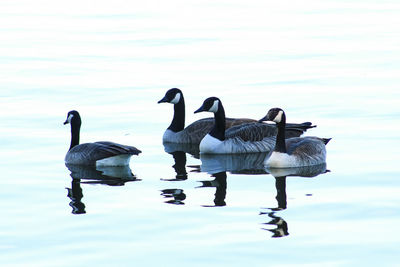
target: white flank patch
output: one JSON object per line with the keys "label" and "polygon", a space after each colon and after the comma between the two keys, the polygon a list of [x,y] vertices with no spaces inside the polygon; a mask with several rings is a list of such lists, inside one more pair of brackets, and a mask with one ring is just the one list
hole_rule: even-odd
{"label": "white flank patch", "polygon": [[171,100],[170,103],[175,104],[176,104],[180,101],[181,95],[181,93],[177,93],[174,98],[174,99]]}
{"label": "white flank patch", "polygon": [[280,123],[282,118],[283,112],[284,111],[280,110],[277,115],[274,119],[273,121],[277,123]]}
{"label": "white flank patch", "polygon": [[129,164],[130,159],[131,155],[127,154],[122,154],[124,155],[119,155],[111,157],[96,161],[96,166],[124,166]]}
{"label": "white flank patch", "polygon": [[211,112],[216,113],[218,110],[219,100],[214,100],[214,102],[212,106],[209,110],[209,112]]}
{"label": "white flank patch", "polygon": [[266,166],[272,168],[284,168],[293,167],[297,167],[299,166],[295,163],[297,162],[295,157],[291,156],[286,153],[277,152],[273,151],[271,155],[265,162]]}
{"label": "white flank patch", "polygon": [[201,140],[199,147],[200,153],[218,153],[218,146],[223,142],[218,139],[208,134]]}

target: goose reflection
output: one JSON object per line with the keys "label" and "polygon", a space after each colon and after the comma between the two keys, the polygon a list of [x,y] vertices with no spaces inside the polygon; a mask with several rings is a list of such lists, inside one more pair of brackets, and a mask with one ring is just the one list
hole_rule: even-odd
{"label": "goose reflection", "polygon": [[[173,157],[174,161],[174,165],[172,165],[173,169],[174,169],[176,174],[175,178],[169,179],[162,178],[161,180],[166,181],[182,181],[187,180],[188,177],[186,169],[186,164],[187,160],[186,155],[187,151],[189,153],[195,151],[195,146],[188,144],[164,143],[164,150]],[[164,203],[180,205],[184,205],[184,200],[186,199],[186,195],[183,189],[175,188],[170,188],[161,190],[161,195],[165,198],[170,198]]]}
{"label": "goose reflection", "polygon": [[163,144],[165,152],[171,154],[174,152],[175,152],[179,151],[187,153],[198,159],[199,157],[199,148],[198,144],[177,143],[172,143],[164,142]]}
{"label": "goose reflection", "polygon": [[183,151],[175,151],[168,154],[171,154],[173,157],[174,161],[174,165],[172,166],[174,169],[176,173],[176,174],[175,178],[171,179],[163,179],[161,180],[168,181],[182,181],[187,179],[188,178],[186,168],[186,164],[187,160],[186,157],[186,153]]}
{"label": "goose reflection", "polygon": [[86,213],[85,208],[85,204],[80,200],[83,198],[83,194],[80,182],[82,181],[79,179],[74,179],[73,177],[71,184],[71,188],[66,188],[68,192],[67,195],[70,199],[71,201],[69,204],[70,207],[72,207],[72,214],[82,214]]}
{"label": "goose reflection", "polygon": [[[215,179],[210,181],[199,181],[203,184],[197,188],[211,187],[215,187],[216,189],[214,201],[215,206],[225,206],[226,204],[225,200],[227,185],[227,172],[234,174],[250,174],[248,175],[266,174],[263,163],[268,153],[249,153],[247,154],[200,154],[200,158],[201,162],[200,171],[209,173]],[[208,207],[210,206],[202,205]]]}
{"label": "goose reflection", "polygon": [[102,184],[112,186],[123,186],[127,182],[135,181],[139,181],[134,174],[130,170],[129,166],[120,166],[116,167],[112,166],[88,166],[80,165],[66,164],[66,167],[69,169],[72,180],[71,184],[71,188],[66,188],[68,192],[67,195],[71,201],[69,204],[72,208],[72,214],[82,214],[86,213],[85,209],[85,205],[82,201],[83,195],[83,191],[81,187],[82,184]]}
{"label": "goose reflection", "polygon": [[200,159],[202,163],[201,166],[201,172],[207,172],[211,174],[220,172],[225,171],[229,172],[233,174],[267,174],[264,165],[264,161],[268,154],[269,153],[249,153],[245,154],[201,154]]}
{"label": "goose reflection", "polygon": [[287,222],[283,218],[276,215],[277,211],[283,210],[287,208],[286,181],[286,176],[311,177],[315,177],[319,175],[330,171],[326,169],[326,163],[318,165],[301,167],[297,168],[268,169],[266,170],[275,177],[275,186],[277,194],[276,198],[278,206],[274,208],[269,208],[269,212],[260,212],[260,215],[266,215],[271,219],[267,222],[263,224],[268,225],[273,225],[277,228],[272,229],[264,228],[261,229],[269,231],[273,233],[272,237],[275,238],[283,237],[289,235]]}
{"label": "goose reflection", "polygon": [[166,203],[171,204],[181,205],[184,205],[184,202],[183,202],[186,198],[186,196],[183,190],[181,189],[165,189],[160,191],[162,192],[161,195],[165,198],[173,198],[164,202]]}
{"label": "goose reflection", "polygon": [[[227,180],[227,176],[225,171],[224,171],[212,174],[212,177],[214,177],[214,180],[208,181],[199,181],[203,184],[197,188],[211,187],[215,187],[216,189],[214,201],[215,207],[222,206],[226,206],[225,198],[226,196]],[[202,206],[207,207],[212,207],[214,206],[204,205]]]}

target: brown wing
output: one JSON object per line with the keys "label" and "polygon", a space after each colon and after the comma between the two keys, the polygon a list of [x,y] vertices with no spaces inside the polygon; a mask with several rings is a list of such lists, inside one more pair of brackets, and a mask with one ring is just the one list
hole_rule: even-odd
{"label": "brown wing", "polygon": [[245,118],[226,118],[226,129],[228,129],[234,126],[250,123],[257,122],[256,120]]}
{"label": "brown wing", "polygon": [[66,163],[74,163],[78,162],[86,165],[95,164],[99,160],[110,157],[125,154],[133,155],[137,155],[142,152],[136,148],[131,146],[127,146],[111,142],[101,142],[87,143],[81,144],[74,147],[67,153],[66,158]]}
{"label": "brown wing", "polygon": [[305,157],[312,157],[312,156],[321,154],[325,149],[325,144],[321,138],[308,136],[307,137],[299,138],[299,137],[287,139],[286,141],[287,153],[291,155],[295,155],[300,158]]}
{"label": "brown wing", "polygon": [[277,130],[275,125],[267,124],[263,123],[253,122],[254,123],[243,124],[235,126],[232,127],[227,130],[226,129],[225,136],[227,138],[233,138],[238,137],[242,139],[244,141],[261,141],[263,138],[268,137],[275,137],[277,133]]}
{"label": "brown wing", "polygon": [[[191,140],[191,143],[200,143],[204,136],[210,132],[213,127],[215,122],[214,118],[205,118],[196,121],[187,126],[184,131],[186,132],[187,136],[189,136]],[[226,129],[239,125],[252,122],[256,122],[255,120],[249,119],[241,119],[227,118],[226,121]]]}
{"label": "brown wing", "polygon": [[191,143],[200,143],[204,136],[210,132],[214,124],[214,118],[205,118],[196,121],[187,126],[184,130],[189,138],[191,139]]}

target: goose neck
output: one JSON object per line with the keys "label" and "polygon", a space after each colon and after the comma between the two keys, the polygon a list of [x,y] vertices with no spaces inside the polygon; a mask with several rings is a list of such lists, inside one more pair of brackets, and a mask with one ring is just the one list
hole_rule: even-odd
{"label": "goose neck", "polygon": [[71,142],[69,150],[70,150],[77,145],[79,145],[80,131],[80,126],[72,124],[71,125]]}
{"label": "goose neck", "polygon": [[278,152],[285,153],[287,152],[286,148],[285,137],[285,133],[286,121],[285,114],[283,114],[280,122],[278,124],[277,122],[277,127],[278,131],[277,132],[276,143],[274,151]]}
{"label": "goose neck", "polygon": [[222,141],[225,140],[225,131],[226,125],[225,114],[224,109],[221,103],[219,103],[218,111],[214,113],[214,119],[215,123],[213,128],[210,133],[210,135]]}
{"label": "goose neck", "polygon": [[178,132],[183,130],[185,125],[185,105],[184,100],[182,95],[178,103],[174,104],[174,114],[173,119],[168,129],[174,132]]}

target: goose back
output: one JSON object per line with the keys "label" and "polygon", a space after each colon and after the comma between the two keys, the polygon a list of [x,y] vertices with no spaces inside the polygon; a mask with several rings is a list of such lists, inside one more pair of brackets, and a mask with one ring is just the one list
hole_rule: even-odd
{"label": "goose back", "polygon": [[235,126],[230,128],[231,129],[226,130],[225,135],[226,139],[235,138],[239,138],[243,140],[244,141],[262,141],[264,138],[269,137],[275,137],[277,132],[277,130],[275,126],[274,125],[266,124],[255,122],[251,123],[249,123]]}
{"label": "goose back", "polygon": [[128,146],[106,141],[100,141],[102,142],[86,143],[75,146],[68,151],[65,158],[65,162],[68,164],[93,165],[111,165],[115,166],[126,165],[129,163],[129,158],[133,155],[137,155],[142,152],[136,148],[132,146]]}
{"label": "goose back", "polygon": [[[168,129],[164,132],[163,138],[163,142],[180,143],[184,143],[199,144],[206,134],[210,132],[214,125],[214,118],[205,118],[196,121],[187,126],[184,130],[178,132],[174,132]],[[244,118],[226,118],[226,128],[228,129],[234,126],[240,125],[252,122],[256,122],[256,120]]]}

